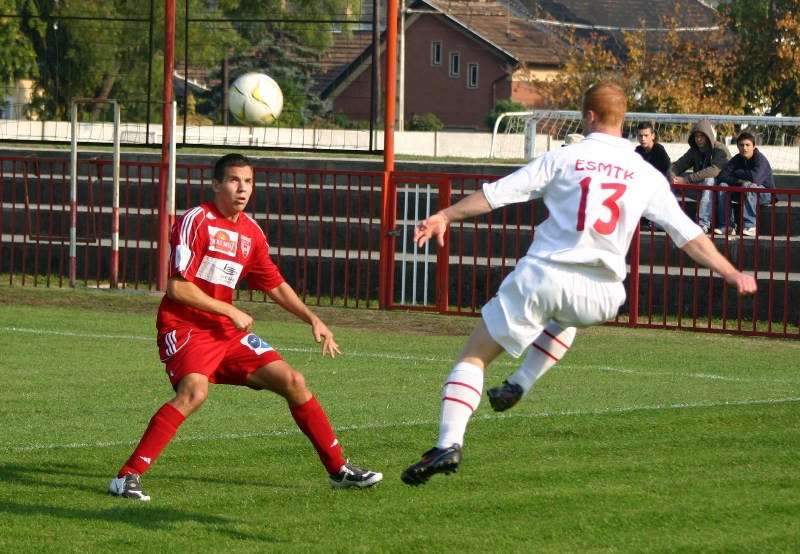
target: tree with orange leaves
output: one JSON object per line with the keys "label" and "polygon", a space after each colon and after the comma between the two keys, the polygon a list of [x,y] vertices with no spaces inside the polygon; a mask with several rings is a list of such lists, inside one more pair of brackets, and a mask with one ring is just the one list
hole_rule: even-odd
{"label": "tree with orange leaves", "polygon": [[582,92],[592,84],[604,80],[612,80],[627,90],[630,111],[677,113],[733,113],[742,109],[742,101],[732,94],[732,75],[735,69],[731,35],[706,31],[702,33],[682,31],[676,21],[668,21],[664,31],[620,31],[621,43],[616,50],[609,49],[609,37],[596,33],[581,37],[571,30],[560,36],[570,47],[558,49],[563,53],[563,71],[554,79],[536,84],[548,92],[557,107],[565,109],[579,109]]}

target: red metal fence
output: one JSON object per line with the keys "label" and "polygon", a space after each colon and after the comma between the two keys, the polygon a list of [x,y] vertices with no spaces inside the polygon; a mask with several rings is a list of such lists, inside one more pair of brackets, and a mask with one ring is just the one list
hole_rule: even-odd
{"label": "red metal fence", "polygon": [[[324,302],[370,307],[377,304],[380,196],[384,173],[378,172],[293,170],[258,167],[255,172],[256,185],[249,209],[250,215],[264,226],[274,261],[304,300],[318,304]],[[85,159],[78,162],[77,204],[71,210],[69,160],[54,158],[6,157],[0,159],[0,230],[0,274],[10,284],[63,287],[70,284],[70,224],[76,227],[75,282],[80,286],[109,287],[112,273],[112,168],[109,159]],[[160,162],[123,161],[121,165],[117,286],[123,289],[152,290],[156,288],[158,220],[157,213]],[[204,164],[177,164],[176,209],[178,213],[212,198],[210,168]]]}
{"label": "red metal fence", "polygon": [[[680,329],[792,338],[800,338],[800,222],[798,202],[800,190],[780,189],[776,202],[757,206],[756,236],[744,236],[740,227],[735,234],[711,235],[717,246],[740,270],[754,274],[759,283],[759,293],[753,297],[741,297],[718,276],[698,266],[670,241],[666,233],[650,226],[646,220],[634,237],[628,260],[630,273],[626,281],[628,300],[612,324],[642,327]],[[395,229],[389,238],[394,258],[393,307],[456,314],[475,314],[494,293],[501,281],[532,242],[536,227],[547,215],[542,203],[533,202],[513,205],[451,226],[443,250],[430,243],[418,250],[409,239],[417,221],[466,195],[499,176],[475,175],[453,175],[397,172],[392,175],[389,194],[397,198]],[[694,190],[709,187],[694,185],[676,186],[680,202],[688,214],[695,215]],[[742,222],[743,205],[726,194],[722,198]],[[712,221],[723,220],[712,203]],[[742,193],[749,189],[730,187],[725,191]]]}
{"label": "red metal fence", "polygon": [[[432,245],[417,249],[410,238],[416,222],[497,177],[482,175],[396,172],[391,175],[387,193],[396,206],[387,236],[380,237],[383,172],[258,168],[249,214],[264,226],[275,262],[306,303],[378,307],[381,240],[387,241],[385,252],[391,252],[388,307],[474,316],[526,251],[545,212],[542,203],[517,204],[453,226],[443,250]],[[800,190],[781,189],[776,203],[759,207],[756,236],[716,235],[717,246],[742,270],[753,273],[759,281],[759,295],[741,299],[722,280],[697,266],[669,241],[665,233],[645,225],[635,237],[630,256],[629,299],[613,324],[800,338],[800,220],[797,207]],[[109,287],[112,273],[112,166],[107,159],[80,159],[77,202],[71,211],[69,195],[69,159],[2,156],[0,160],[0,275],[9,284],[64,287],[69,285],[70,224],[74,222],[76,284],[91,287]],[[154,290],[156,281],[157,206],[160,162],[123,161],[120,173],[119,239],[117,281],[118,288]],[[176,208],[178,213],[211,198],[210,169],[206,164],[177,164]],[[681,200],[688,214],[694,214],[694,201],[681,191]],[[244,293],[250,299],[264,299],[263,293]],[[733,204],[733,210],[741,216],[742,204]],[[684,186],[684,192],[702,187]]]}

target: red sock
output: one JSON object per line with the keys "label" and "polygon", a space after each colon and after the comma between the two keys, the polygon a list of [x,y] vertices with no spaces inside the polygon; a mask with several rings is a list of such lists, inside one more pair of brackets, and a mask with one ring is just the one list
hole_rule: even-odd
{"label": "red sock", "polygon": [[180,411],[167,402],[154,415],[134,452],[118,473],[118,477],[131,473],[141,475],[147,470],[174,436],[178,428],[186,418]]}
{"label": "red sock", "polygon": [[304,404],[290,408],[293,416],[299,428],[311,441],[328,473],[334,475],[338,473],[345,460],[342,455],[341,447],[331,427],[328,419],[323,409],[314,396]]}

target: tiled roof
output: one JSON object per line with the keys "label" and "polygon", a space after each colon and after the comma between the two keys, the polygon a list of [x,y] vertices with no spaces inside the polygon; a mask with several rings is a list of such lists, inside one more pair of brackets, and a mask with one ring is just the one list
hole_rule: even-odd
{"label": "tiled roof", "polygon": [[347,35],[339,33],[334,38],[333,46],[327,52],[314,62],[319,69],[314,76],[315,84],[313,92],[318,93],[325,91],[338,79],[345,78],[350,70],[355,68],[362,61],[371,59],[373,35],[372,31],[357,30]]}
{"label": "tiled roof", "polygon": [[[407,21],[415,15],[424,12],[439,13],[509,58],[510,62],[526,64],[530,66],[556,66],[560,64],[559,50],[565,46],[558,38],[559,27],[573,25],[580,36],[595,32],[607,35],[612,48],[618,49],[622,43],[620,29],[646,29],[653,35],[652,46],[657,47],[661,30],[665,30],[673,19],[681,28],[696,28],[700,38],[717,24],[716,13],[709,0],[460,0],[416,0],[409,3]],[[317,63],[321,70],[315,77],[317,84],[314,91],[324,91],[343,78],[361,62],[371,57],[372,31],[354,31],[351,36],[340,35],[335,38],[333,47]]]}
{"label": "tiled roof", "polygon": [[[510,61],[536,65],[556,66],[560,63],[555,51],[557,40],[552,32],[535,23],[528,22],[517,17],[509,17],[508,9],[498,2],[470,1],[452,2],[433,0],[420,0],[411,5],[409,17],[421,12],[441,13],[455,24],[464,28],[486,42],[489,47],[494,48],[509,57]],[[373,36],[371,30],[359,30],[347,35],[341,34],[335,37],[333,47],[315,63],[321,69],[315,76],[315,91],[329,93],[332,85],[346,77],[348,71],[355,69],[360,61],[369,61],[371,57]]]}
{"label": "tiled roof", "polygon": [[522,62],[532,65],[546,65],[555,66],[560,63],[556,52],[559,42],[554,32],[538,24],[521,18],[507,5],[492,1],[469,1],[421,0],[411,5],[416,13],[433,10],[439,11],[456,23],[467,29],[499,50],[512,57],[518,62]]}
{"label": "tiled roof", "polygon": [[[606,44],[619,56],[624,58],[626,54],[622,30],[644,30],[648,33],[647,46],[655,50],[660,48],[662,38],[666,36],[665,31],[672,26],[692,31],[691,36],[702,42],[710,32],[715,32],[718,23],[716,11],[705,2],[698,0],[511,0],[525,12],[531,14],[536,21],[551,20],[559,24],[573,25],[577,35],[585,37],[593,33],[608,37]],[[546,23],[540,23],[544,26],[551,26]]]}
{"label": "tiled roof", "polygon": [[705,2],[693,0],[512,0],[529,14],[541,13],[557,21],[576,23],[600,27],[627,28],[651,28],[666,27],[668,19],[675,19],[681,27],[708,27],[716,24],[716,12]]}

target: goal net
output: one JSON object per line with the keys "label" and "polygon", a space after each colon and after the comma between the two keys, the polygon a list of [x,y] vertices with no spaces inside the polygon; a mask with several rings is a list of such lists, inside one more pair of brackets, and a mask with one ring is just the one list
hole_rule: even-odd
{"label": "goal net", "polygon": [[[736,154],[735,140],[739,133],[746,130],[756,136],[756,145],[769,161],[775,172],[800,172],[800,137],[798,133],[800,117],[788,117],[727,116],[702,114],[664,114],[627,112],[623,128],[623,135],[635,143],[637,127],[640,122],[650,121],[656,130],[659,142],[663,144],[671,159],[675,160],[685,153],[688,147],[688,139],[694,124],[703,119],[708,119],[715,128],[718,140],[729,145],[732,155]],[[562,111],[541,110],[525,112],[510,112],[502,114],[497,120],[492,135],[490,158],[530,159],[565,144],[568,136],[575,133],[582,133],[580,111]]]}

